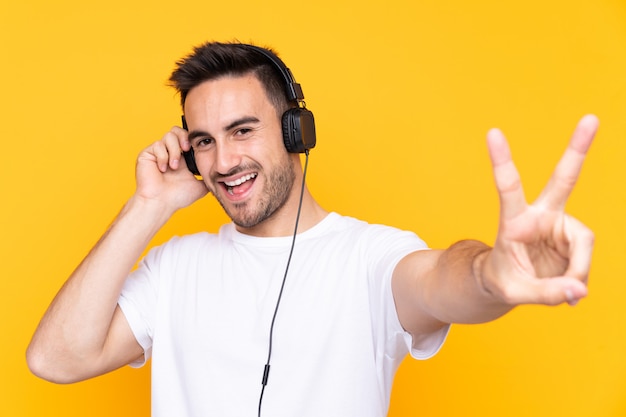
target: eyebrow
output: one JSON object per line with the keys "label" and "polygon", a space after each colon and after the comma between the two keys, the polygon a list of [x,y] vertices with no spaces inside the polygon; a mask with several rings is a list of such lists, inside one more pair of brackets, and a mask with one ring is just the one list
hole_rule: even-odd
{"label": "eyebrow", "polygon": [[[251,116],[247,116],[236,120],[230,123],[223,128],[223,131],[229,131],[235,128],[244,124],[253,123],[258,123],[259,119],[255,117]],[[188,138],[190,141],[196,138],[201,136],[208,137],[214,137],[207,132],[198,130],[190,131]]]}

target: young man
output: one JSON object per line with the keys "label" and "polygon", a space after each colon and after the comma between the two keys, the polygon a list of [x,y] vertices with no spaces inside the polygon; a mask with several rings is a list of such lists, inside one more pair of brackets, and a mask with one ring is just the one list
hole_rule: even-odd
{"label": "young man", "polygon": [[[302,95],[287,69],[271,52],[248,45],[208,43],[180,61],[170,80],[180,93],[188,131],[177,127],[139,154],[136,171],[137,189],[111,227],[64,285],[40,323],[26,355],[33,373],[54,382],[67,383],[97,376],[127,364],[141,365],[152,355],[153,416],[251,416],[386,416],[394,372],[406,354],[425,359],[438,351],[451,323],[478,323],[496,319],[520,303],[573,304],[585,296],[594,234],[562,210],[577,178],[598,123],[593,115],[583,118],[544,192],[533,205],[527,205],[506,142],[498,130],[489,131],[488,143],[501,203],[500,229],[493,249],[477,241],[462,241],[445,250],[431,250],[414,234],[324,211],[306,189],[299,153],[314,145],[312,118],[302,104]],[[149,242],[173,213],[208,194],[212,193],[232,220],[215,235],[204,233],[178,238],[152,250],[129,277],[130,271]],[[189,171],[181,153],[191,151],[201,182]]]}

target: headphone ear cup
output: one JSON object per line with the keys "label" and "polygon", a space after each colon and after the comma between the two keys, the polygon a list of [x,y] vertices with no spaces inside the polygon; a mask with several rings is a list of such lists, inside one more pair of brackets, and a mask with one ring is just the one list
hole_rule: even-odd
{"label": "headphone ear cup", "polygon": [[293,153],[303,153],[307,150],[316,146],[316,134],[315,130],[314,117],[312,112],[305,108],[291,108],[284,113],[282,117],[282,125],[283,141],[288,152]]}
{"label": "headphone ear cup", "polygon": [[190,151],[183,152],[183,155],[187,166],[190,171],[195,175],[200,175],[195,162],[195,155],[193,149],[188,150]]}

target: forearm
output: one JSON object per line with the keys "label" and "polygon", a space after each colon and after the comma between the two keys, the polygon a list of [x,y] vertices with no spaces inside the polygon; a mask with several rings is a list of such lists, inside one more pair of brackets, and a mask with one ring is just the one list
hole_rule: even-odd
{"label": "forearm", "polygon": [[485,289],[483,282],[484,263],[491,251],[490,247],[478,241],[466,240],[453,245],[438,256],[431,271],[425,279],[423,302],[428,313],[445,323],[479,323],[491,321],[501,316],[511,310],[513,307]]}
{"label": "forearm", "polygon": [[53,367],[59,369],[76,368],[76,364],[93,362],[102,354],[122,286],[127,276],[153,236],[170,216],[157,204],[134,197],[125,206],[109,229],[66,282],[53,301],[42,319],[33,337],[27,353],[30,368]]}

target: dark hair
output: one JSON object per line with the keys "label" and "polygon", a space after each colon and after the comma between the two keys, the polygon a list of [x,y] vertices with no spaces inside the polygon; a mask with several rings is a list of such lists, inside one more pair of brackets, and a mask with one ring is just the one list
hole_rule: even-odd
{"label": "dark hair", "polygon": [[213,80],[225,76],[242,76],[250,73],[254,74],[264,87],[269,100],[280,115],[290,107],[286,94],[285,80],[277,68],[263,54],[244,44],[234,43],[208,42],[194,48],[192,53],[176,62],[176,67],[169,79],[169,84],[179,92],[183,108],[187,95],[191,89],[208,80]]}

